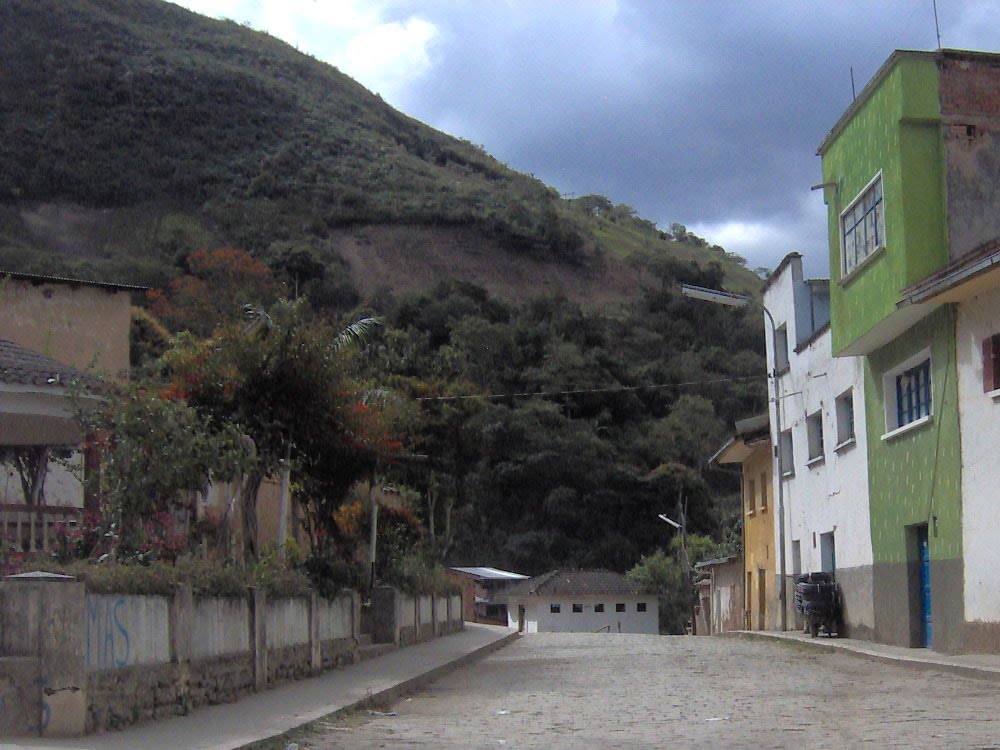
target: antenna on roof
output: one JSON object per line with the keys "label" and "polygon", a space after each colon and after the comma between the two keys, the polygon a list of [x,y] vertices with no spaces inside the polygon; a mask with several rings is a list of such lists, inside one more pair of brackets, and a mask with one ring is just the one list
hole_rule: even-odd
{"label": "antenna on roof", "polygon": [[937,42],[937,49],[940,50],[942,46],[941,41],[940,29],[937,10],[937,5],[936,0],[932,0],[934,15],[935,27]]}
{"label": "antenna on roof", "polygon": [[855,82],[854,78],[853,65],[850,68],[850,73],[852,92],[852,101],[856,99]]}

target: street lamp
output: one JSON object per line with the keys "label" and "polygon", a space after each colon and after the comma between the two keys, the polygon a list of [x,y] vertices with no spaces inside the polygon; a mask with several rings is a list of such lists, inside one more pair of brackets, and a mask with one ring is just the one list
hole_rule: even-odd
{"label": "street lamp", "polygon": [[766,306],[752,297],[692,285],[682,284],[681,289],[682,296],[728,306],[743,307],[752,304],[762,308],[772,328],[772,350],[774,365],[770,374],[774,388],[773,402],[775,410],[775,427],[776,439],[773,444],[777,465],[777,493],[779,520],[779,556],[780,570],[779,593],[781,631],[787,630],[785,523],[783,496],[783,457],[780,443],[781,439],[781,408],[778,386],[777,355],[778,349],[777,327],[773,316]]}

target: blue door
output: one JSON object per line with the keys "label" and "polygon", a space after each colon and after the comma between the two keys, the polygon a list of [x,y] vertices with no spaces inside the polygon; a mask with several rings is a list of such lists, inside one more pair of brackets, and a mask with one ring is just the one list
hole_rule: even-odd
{"label": "blue door", "polygon": [[922,645],[927,648],[931,648],[933,643],[933,630],[931,602],[930,558],[927,525],[917,528],[917,539],[919,555],[920,595],[920,604],[922,631]]}

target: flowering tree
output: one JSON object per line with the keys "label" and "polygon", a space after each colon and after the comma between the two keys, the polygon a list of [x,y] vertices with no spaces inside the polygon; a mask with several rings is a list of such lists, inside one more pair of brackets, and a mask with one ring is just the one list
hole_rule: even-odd
{"label": "flowering tree", "polygon": [[362,419],[365,410],[358,410],[358,389],[346,369],[346,354],[352,342],[362,342],[377,322],[365,319],[339,332],[322,323],[307,323],[300,302],[280,302],[268,313],[258,308],[248,308],[249,328],[230,325],[214,338],[204,342],[186,341],[167,358],[177,388],[192,406],[216,425],[235,424],[254,443],[257,460],[242,487],[240,500],[243,522],[244,556],[248,561],[257,557],[256,497],[263,478],[277,473],[290,460],[296,471],[300,500],[316,527],[333,528],[333,513],[353,484],[368,473],[377,453],[364,437]]}

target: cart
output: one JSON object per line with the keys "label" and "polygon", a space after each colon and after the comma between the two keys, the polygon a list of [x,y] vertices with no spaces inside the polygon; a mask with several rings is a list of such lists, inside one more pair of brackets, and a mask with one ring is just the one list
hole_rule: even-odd
{"label": "cart", "polygon": [[795,576],[795,609],[803,617],[804,631],[814,637],[818,636],[822,630],[829,638],[842,633],[842,599],[839,587],[830,573],[815,572]]}

